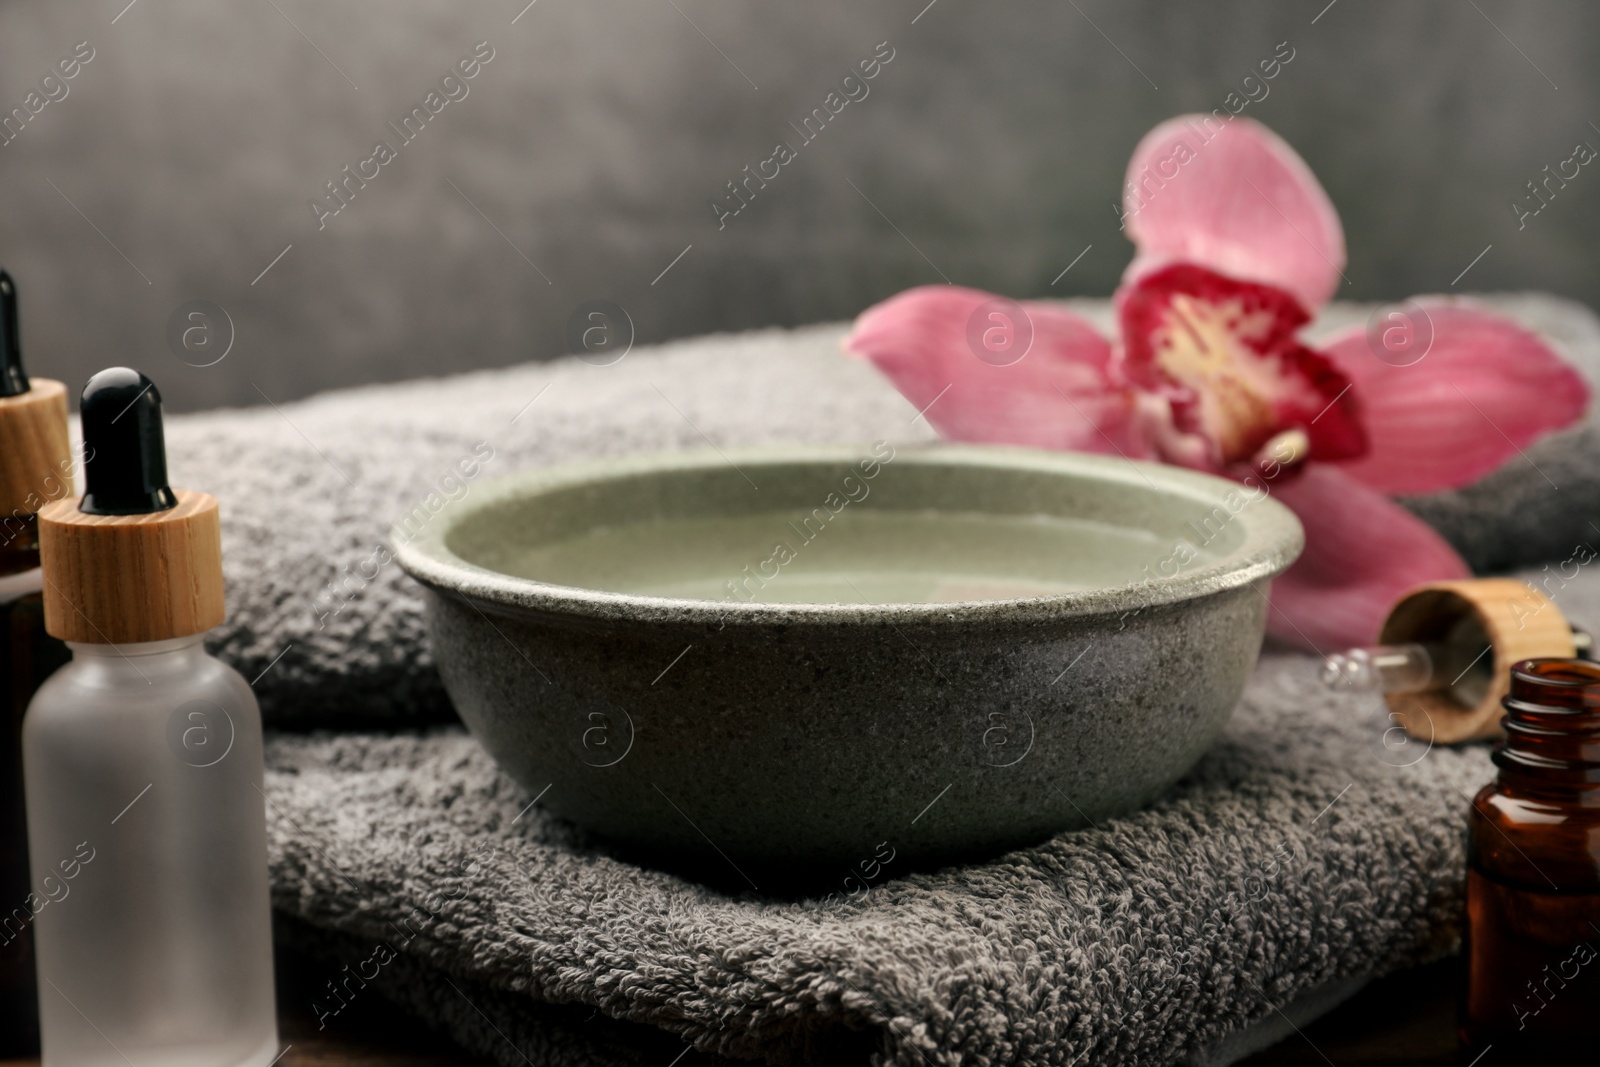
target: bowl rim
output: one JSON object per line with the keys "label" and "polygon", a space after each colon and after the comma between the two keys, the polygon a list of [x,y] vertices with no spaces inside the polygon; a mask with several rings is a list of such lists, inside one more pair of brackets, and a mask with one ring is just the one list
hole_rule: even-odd
{"label": "bowl rim", "polygon": [[[669,598],[558,585],[495,571],[458,557],[446,544],[453,529],[473,516],[509,498],[640,475],[733,466],[741,471],[799,464],[852,464],[862,459],[870,445],[838,444],[711,448],[629,454],[608,459],[518,470],[478,483],[467,497],[443,508],[414,536],[395,525],[387,532],[396,560],[407,574],[436,592],[461,595],[472,606],[588,621],[684,623],[714,625],[869,623],[955,625],[988,622],[1022,623],[1111,614],[1125,615],[1237,589],[1270,579],[1288,567],[1304,548],[1304,531],[1297,517],[1260,482],[1264,494],[1231,511],[1230,521],[1242,523],[1243,535],[1236,547],[1196,566],[1179,566],[1177,574],[1091,590],[1028,597],[970,601],[869,603],[796,603]],[[894,464],[943,465],[1029,471],[1098,479],[1143,492],[1152,489],[1192,499],[1199,509],[1223,506],[1228,493],[1245,491],[1241,483],[1183,468],[1113,456],[990,445],[938,442],[895,447]]]}

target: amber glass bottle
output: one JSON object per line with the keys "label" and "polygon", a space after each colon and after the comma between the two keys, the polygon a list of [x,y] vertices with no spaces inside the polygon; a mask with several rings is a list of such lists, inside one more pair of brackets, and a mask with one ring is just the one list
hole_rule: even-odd
{"label": "amber glass bottle", "polygon": [[23,714],[40,683],[71,657],[66,645],[45,633],[39,582],[39,553],[35,518],[8,516],[0,525],[0,1060],[37,1054],[39,1046],[33,947],[33,915],[41,903],[32,888],[29,876],[20,743]]}
{"label": "amber glass bottle", "polygon": [[1510,694],[1504,699],[1506,740],[1494,752],[1499,778],[1475,797],[1469,825],[1464,989],[1459,1020],[1464,1063],[1472,1062],[1492,1045],[1495,1063],[1600,1063],[1600,798],[1600,664],[1577,660],[1526,660],[1513,667]]}
{"label": "amber glass bottle", "polygon": [[71,655],[63,644],[44,631],[37,512],[50,501],[72,495],[72,467],[65,385],[57,381],[28,377],[23,366],[18,325],[18,293],[12,276],[0,268],[0,1061],[38,1054],[33,917],[48,903],[30,882],[21,761],[21,722],[36,688]]}

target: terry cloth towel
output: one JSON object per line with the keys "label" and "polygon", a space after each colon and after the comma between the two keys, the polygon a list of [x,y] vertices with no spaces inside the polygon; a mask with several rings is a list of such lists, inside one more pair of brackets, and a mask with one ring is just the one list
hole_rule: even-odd
{"label": "terry cloth towel", "polygon": [[[982,864],[884,879],[852,898],[781,903],[729,896],[609,857],[536,805],[458,728],[417,735],[281,736],[268,748],[274,906],[304,925],[296,942],[322,952],[328,980],[311,1005],[331,1028],[351,997],[386,995],[499,1064],[669,1064],[684,1047],[773,1064],[1003,1065],[1223,1063],[1285,1035],[1368,978],[1448,952],[1460,921],[1464,825],[1470,795],[1492,775],[1486,746],[1452,749],[1400,742],[1372,701],[1321,693],[1313,658],[1287,653],[1265,659],[1223,737],[1178,788],[1151,809]],[[613,1019],[665,1031],[643,1040]],[[677,1066],[707,1062],[691,1052]]]}
{"label": "terry cloth towel", "polygon": [[[620,860],[538,807],[458,727],[272,738],[267,786],[274,896],[284,935],[328,956],[328,980],[313,1006],[331,1027],[352,996],[389,995],[475,1050],[506,1064],[715,1062],[936,1064],[1227,1063],[1331,1005],[1370,977],[1448,952],[1460,921],[1462,844],[1469,794],[1492,775],[1485,745],[1450,749],[1403,741],[1375,699],[1322,692],[1312,657],[1277,651],[1264,658],[1224,735],[1184,781],[1151,809],[984,863],[923,874],[887,869],[865,894],[794,902],[731,896]],[[574,361],[337,394],[279,408],[174,419],[170,438],[176,480],[222,496],[233,616],[219,649],[256,682],[275,725],[360,723],[370,730],[448,714],[425,650],[416,596],[379,546],[383,528],[424,494],[470,495],[475,479],[526,465],[651,448],[790,440],[927,439],[925,423],[869,369],[836,356],[840,325],[681,342],[601,368]],[[1565,540],[1530,543],[1517,519],[1472,490],[1420,502],[1476,560],[1567,561],[1597,512],[1594,426],[1590,423],[1527,450],[1526,462],[1561,486],[1536,503]],[[1574,305],[1531,297],[1506,300],[1591,372],[1600,358],[1600,324]],[[1558,568],[1557,601],[1580,621],[1600,600],[1593,574]],[[1334,315],[1362,320],[1363,308],[1335,308]],[[335,596],[323,584],[349,574]]]}

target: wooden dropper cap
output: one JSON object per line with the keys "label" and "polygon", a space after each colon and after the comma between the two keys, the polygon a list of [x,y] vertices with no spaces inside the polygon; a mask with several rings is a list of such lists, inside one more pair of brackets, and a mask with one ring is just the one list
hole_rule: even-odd
{"label": "wooden dropper cap", "polygon": [[1500,736],[1503,712],[1501,701],[1509,693],[1511,666],[1527,658],[1573,658],[1577,651],[1572,627],[1558,606],[1537,589],[1511,578],[1483,578],[1432,583],[1412,589],[1392,608],[1379,637],[1382,644],[1430,643],[1454,645],[1481,657],[1468,667],[1477,667],[1479,684],[1465,700],[1458,682],[1424,691],[1385,694],[1385,701],[1406,732],[1417,738],[1445,744]]}
{"label": "wooden dropper cap", "polygon": [[218,503],[211,495],[168,487],[159,393],[150,379],[128,368],[112,368],[92,376],[84,391],[80,408],[84,434],[86,491],[81,501],[61,500],[49,505],[39,514],[45,626],[49,633],[65,641],[106,644],[158,641],[202,633],[222,623],[225,617]]}
{"label": "wooden dropper cap", "polygon": [[57,381],[28,377],[22,363],[15,282],[8,273],[0,269],[0,528],[0,543],[6,543],[17,528],[15,521],[39,512],[46,503],[73,495],[71,453],[65,385]]}

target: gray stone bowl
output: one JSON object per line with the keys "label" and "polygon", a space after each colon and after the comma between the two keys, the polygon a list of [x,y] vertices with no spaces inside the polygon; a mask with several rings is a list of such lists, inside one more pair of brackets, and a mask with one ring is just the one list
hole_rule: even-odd
{"label": "gray stone bowl", "polygon": [[[415,536],[393,531],[399,563],[426,588],[428,625],[442,678],[464,722],[499,763],[545,807],[642,858],[710,881],[766,893],[857,892],[883,876],[1004,851],[1148,804],[1194,764],[1228,719],[1262,645],[1268,581],[1291,563],[1304,543],[1299,521],[1265,491],[1184,470],[1092,455],[950,445],[903,448],[885,462],[879,446],[687,452],[521,472],[481,485],[442,510]],[[895,559],[981,557],[1012,574],[1059,569],[1079,582],[1039,594],[961,600],[963,584],[944,588],[945,602],[886,602],[872,591],[871,558]],[[850,594],[828,603],[759,600],[778,540],[823,558],[804,536],[864,555]],[[625,591],[678,550],[724,569],[733,590],[722,599]],[[1056,539],[1034,565],[984,532],[943,543],[941,531],[969,522],[1040,523]],[[740,530],[766,515],[779,536],[727,549],[717,524]],[[549,545],[588,552],[586,568],[550,562]],[[898,544],[872,534],[898,522],[923,532]],[[770,594],[790,581],[779,563]]]}

